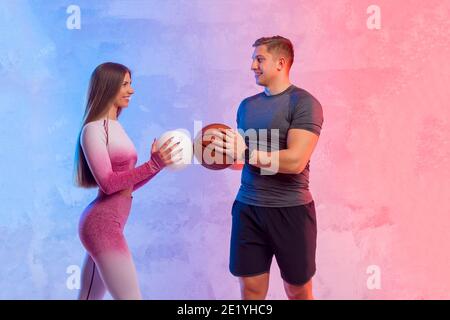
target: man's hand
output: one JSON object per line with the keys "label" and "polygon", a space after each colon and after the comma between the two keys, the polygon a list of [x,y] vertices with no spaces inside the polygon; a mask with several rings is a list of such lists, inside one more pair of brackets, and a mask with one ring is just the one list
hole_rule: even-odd
{"label": "man's hand", "polygon": [[235,163],[241,164],[245,163],[245,151],[247,148],[244,139],[237,130],[233,129],[214,129],[209,131],[212,136],[212,142],[211,142],[214,146],[216,151],[223,154],[226,154],[233,159]]}

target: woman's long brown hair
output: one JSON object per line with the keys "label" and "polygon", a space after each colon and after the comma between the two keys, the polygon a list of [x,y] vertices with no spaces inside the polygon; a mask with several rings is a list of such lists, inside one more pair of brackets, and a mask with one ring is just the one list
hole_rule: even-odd
{"label": "woman's long brown hair", "polygon": [[[119,91],[126,73],[129,73],[131,78],[131,72],[126,66],[116,63],[108,62],[100,65],[94,70],[91,76],[87,95],[87,99],[85,111],[83,118],[76,145],[74,168],[74,175],[75,185],[86,188],[95,187],[97,184],[90,170],[80,143],[81,133],[85,124],[102,118],[107,116],[111,104]],[[117,110],[117,118],[121,112],[120,106]]]}

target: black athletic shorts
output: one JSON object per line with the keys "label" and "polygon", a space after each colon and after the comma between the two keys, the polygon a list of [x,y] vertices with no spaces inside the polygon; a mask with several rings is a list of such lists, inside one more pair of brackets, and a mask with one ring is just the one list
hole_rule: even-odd
{"label": "black athletic shorts", "polygon": [[235,200],[232,209],[232,225],[230,249],[230,262],[229,267],[232,274],[240,277],[253,276],[269,272],[273,256],[275,255],[283,280],[290,284],[301,285],[309,281],[315,273],[316,269],[315,260],[317,229],[315,207],[314,201],[303,205],[291,207],[264,207],[249,205]]}

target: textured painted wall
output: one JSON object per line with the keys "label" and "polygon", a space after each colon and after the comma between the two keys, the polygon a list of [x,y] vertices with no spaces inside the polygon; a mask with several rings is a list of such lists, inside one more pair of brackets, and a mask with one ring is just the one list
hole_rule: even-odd
{"label": "textured painted wall", "polygon": [[[389,0],[251,1],[2,1],[0,12],[1,141],[0,220],[0,299],[71,299],[76,297],[73,280],[85,254],[76,234],[80,212],[95,197],[96,191],[76,188],[71,183],[73,153],[83,111],[88,78],[95,66],[105,61],[125,63],[134,71],[133,80],[136,93],[129,107],[119,119],[138,149],[139,162],[147,159],[152,139],[167,130],[183,127],[193,133],[195,121],[235,124],[235,112],[241,99],[262,90],[254,84],[250,68],[253,41],[261,36],[281,34],[293,40],[296,51],[296,61],[292,70],[292,81],[313,93],[323,104],[325,120],[322,134],[311,163],[311,189],[316,202],[319,227],[317,259],[318,271],[314,279],[314,294],[318,299],[411,299],[450,298],[449,185],[449,122],[450,42],[449,1]],[[164,171],[136,193],[126,233],[137,267],[144,297],[149,299],[239,299],[238,282],[228,272],[230,209],[239,185],[240,173],[228,170],[216,172],[194,165],[179,173]],[[268,298],[281,299],[285,298],[277,267],[274,261]],[[71,13],[65,12],[71,3],[80,7],[82,29],[69,29],[66,24]],[[381,11],[381,21],[371,19],[378,7]]]}

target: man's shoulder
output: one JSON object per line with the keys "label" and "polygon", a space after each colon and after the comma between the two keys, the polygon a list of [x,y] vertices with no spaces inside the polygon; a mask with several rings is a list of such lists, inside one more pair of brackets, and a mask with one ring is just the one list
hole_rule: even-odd
{"label": "man's shoulder", "polygon": [[299,97],[300,98],[312,98],[317,100],[314,96],[314,95],[310,93],[310,92],[303,88],[299,87],[298,87],[294,85],[293,88],[292,92],[291,90],[291,95],[294,95]]}
{"label": "man's shoulder", "polygon": [[259,99],[264,93],[265,92],[262,92],[258,93],[254,95],[247,97],[242,100],[241,105],[245,105],[246,104],[251,103]]}
{"label": "man's shoulder", "polygon": [[296,105],[302,104],[301,105],[322,106],[318,100],[315,96],[305,89],[295,86],[294,87],[290,94],[291,96],[291,100],[295,106]]}

